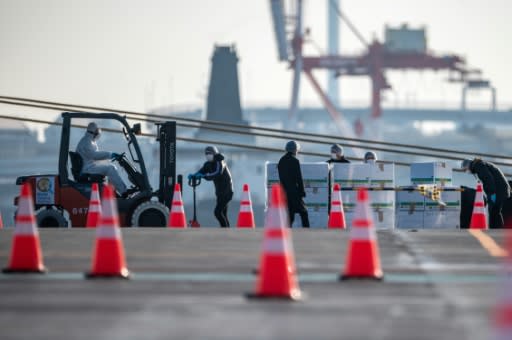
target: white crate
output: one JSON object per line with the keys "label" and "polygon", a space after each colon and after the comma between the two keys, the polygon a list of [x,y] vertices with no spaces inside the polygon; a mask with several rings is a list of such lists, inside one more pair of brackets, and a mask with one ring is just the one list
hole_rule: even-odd
{"label": "white crate", "polygon": [[[394,212],[395,206],[395,192],[392,190],[368,190],[369,199],[372,209],[379,208],[383,209],[384,208],[392,209]],[[343,206],[345,211],[351,211],[355,208],[357,201],[357,190],[341,190]]]}
{"label": "white crate", "polygon": [[402,210],[398,209],[396,213],[396,228],[414,229],[423,228],[424,224],[424,210]]}
{"label": "white crate", "polygon": [[326,187],[312,187],[308,188],[305,188],[306,196],[303,201],[307,204],[321,204],[325,206],[329,205],[328,204],[329,196],[329,189]]}
{"label": "white crate", "polygon": [[374,164],[361,164],[339,163],[332,163],[333,183],[339,183],[342,187],[370,187],[375,188],[394,187],[394,168],[394,164],[384,164],[380,163]]}
{"label": "white crate", "polygon": [[266,162],[265,165],[266,169],[265,176],[265,180],[267,187],[279,182],[279,176],[278,172],[277,163],[271,162]]}
{"label": "white crate", "polygon": [[425,210],[438,210],[442,211],[447,210],[455,210],[460,211],[461,207],[461,193],[458,188],[449,188],[454,190],[448,190],[445,186],[444,190],[440,191],[440,197],[442,202],[446,204],[446,206],[440,205],[436,202],[431,200],[428,198],[425,199]]}
{"label": "white crate", "polygon": [[[308,216],[310,223],[310,228],[327,228],[328,218],[328,213],[326,208],[317,208],[307,207],[308,212]],[[298,228],[302,227],[302,222],[299,214],[295,214],[294,224],[292,225],[294,228]]]}
{"label": "white crate", "polygon": [[395,164],[387,164],[377,163],[375,164],[368,164],[370,167],[370,187],[374,188],[395,187]]}
{"label": "white crate", "polygon": [[441,229],[456,229],[460,228],[460,210],[426,210],[424,213],[424,219],[423,228],[428,229],[432,229],[436,228]]}
{"label": "white crate", "polygon": [[443,162],[428,162],[424,163],[411,163],[411,182],[413,185],[420,184],[438,184],[442,186],[448,186],[452,184],[452,169],[447,163]]}
{"label": "white crate", "polygon": [[425,197],[417,191],[400,190],[396,192],[396,207],[398,211],[425,211]]}
{"label": "white crate", "polygon": [[[379,208],[375,209],[371,209],[372,214],[372,218],[374,225],[375,229],[393,229],[395,226],[395,213],[394,209],[390,208],[382,209]],[[353,218],[354,218],[355,211],[346,211],[345,214],[346,223],[348,228],[351,228]]]}
{"label": "white crate", "polygon": [[353,187],[370,187],[370,168],[369,164],[362,164],[340,163],[332,163],[332,169],[333,183],[339,183],[342,188]]}
{"label": "white crate", "polygon": [[[327,188],[329,185],[329,179],[330,173],[329,168],[329,164],[325,162],[304,162],[300,164],[304,187],[306,188],[323,187]],[[266,171],[265,180],[267,187],[273,184],[279,182],[278,163],[266,162]]]}

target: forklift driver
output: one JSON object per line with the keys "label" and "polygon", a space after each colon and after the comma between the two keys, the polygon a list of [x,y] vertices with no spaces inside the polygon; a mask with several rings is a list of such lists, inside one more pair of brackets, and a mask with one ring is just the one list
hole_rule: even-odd
{"label": "forklift driver", "polygon": [[88,126],[85,134],[77,145],[76,152],[80,154],[83,160],[82,173],[98,174],[108,176],[109,180],[114,186],[117,192],[123,197],[127,194],[127,187],[119,175],[116,166],[110,163],[104,163],[100,161],[110,159],[114,160],[121,155],[113,152],[100,151],[96,142],[101,137],[101,130],[95,122],[91,122]]}

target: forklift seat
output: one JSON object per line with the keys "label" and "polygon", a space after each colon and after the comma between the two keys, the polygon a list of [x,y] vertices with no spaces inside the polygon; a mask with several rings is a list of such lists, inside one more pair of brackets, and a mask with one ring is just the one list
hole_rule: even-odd
{"label": "forklift seat", "polygon": [[80,154],[69,150],[69,154],[71,162],[71,169],[74,179],[79,183],[97,182],[101,183],[105,180],[105,176],[98,174],[89,174],[81,172],[83,165],[83,160]]}

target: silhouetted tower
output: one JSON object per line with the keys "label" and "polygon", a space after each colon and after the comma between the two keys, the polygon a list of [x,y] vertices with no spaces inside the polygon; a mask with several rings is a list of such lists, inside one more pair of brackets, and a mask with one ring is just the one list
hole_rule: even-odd
{"label": "silhouetted tower", "polygon": [[211,71],[207,102],[207,120],[219,121],[237,124],[248,124],[242,118],[242,112],[240,100],[238,74],[237,68],[238,58],[235,45],[229,46],[216,46],[213,54]]}

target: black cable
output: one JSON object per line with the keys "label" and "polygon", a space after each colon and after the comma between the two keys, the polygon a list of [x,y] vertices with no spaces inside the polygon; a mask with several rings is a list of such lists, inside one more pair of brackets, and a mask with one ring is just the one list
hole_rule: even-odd
{"label": "black cable", "polygon": [[[177,140],[180,140],[194,143],[215,144],[239,148],[250,149],[254,150],[281,153],[284,151],[278,148],[263,147],[247,144],[232,143],[218,140],[207,140],[192,138],[181,137],[177,136]],[[36,123],[60,126],[62,126],[62,123],[35,119],[22,117],[16,117],[0,115],[0,119],[5,119]],[[379,163],[390,164],[394,164],[400,166],[411,166],[411,163],[395,161],[379,161]],[[326,155],[322,153],[308,152],[301,152],[303,155],[326,158]],[[121,133],[123,132],[116,129],[106,128],[101,129],[105,131],[117,133]],[[156,134],[143,133],[142,136],[149,137],[157,137]],[[72,127],[79,128],[86,128],[86,126],[82,125],[73,124]],[[362,161],[362,158],[352,157],[348,157],[348,159],[353,160]],[[454,167],[453,171],[462,172],[462,170]],[[510,178],[512,174],[505,173],[504,175]]]}
{"label": "black cable", "polygon": [[[473,152],[469,152],[461,150],[457,150],[437,148],[415,145],[379,141],[353,138],[330,135],[324,135],[312,133],[284,130],[245,125],[214,121],[207,121],[190,118],[185,118],[169,115],[148,114],[132,111],[127,111],[108,108],[61,103],[31,99],[16,97],[0,96],[0,99],[7,99],[11,100],[62,106],[67,107],[43,106],[31,105],[23,103],[17,103],[9,101],[0,100],[0,103],[12,105],[16,105],[63,111],[73,111],[68,108],[79,108],[98,111],[111,112],[164,119],[166,120],[171,119],[178,121],[186,121],[200,124],[204,129],[212,129],[207,125],[222,126],[223,128],[230,127],[246,130],[252,130],[278,133],[288,135],[293,138],[299,135],[313,137],[323,139],[321,140],[315,140],[314,143],[325,143],[326,139],[330,143],[334,140],[342,140],[351,141],[363,144],[372,144],[366,148],[374,148],[374,145],[382,145],[438,152],[471,156],[484,157],[497,159],[512,160],[510,156]],[[436,157],[447,157],[444,155],[436,155]],[[89,112],[81,110],[74,110],[78,112]],[[502,163],[499,165],[512,165],[512,164]],[[233,130],[229,132],[237,133]],[[454,159],[462,159],[460,158],[451,158]]]}

